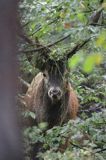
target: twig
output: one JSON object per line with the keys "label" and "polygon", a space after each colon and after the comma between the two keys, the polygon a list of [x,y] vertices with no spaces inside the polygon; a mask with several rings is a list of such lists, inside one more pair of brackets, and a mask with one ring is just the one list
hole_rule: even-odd
{"label": "twig", "polygon": [[36,33],[42,29],[41,25],[39,28],[38,28],[31,34],[28,36],[32,36]]}
{"label": "twig", "polygon": [[25,41],[32,46],[38,45],[41,46],[41,44],[37,43],[27,36],[24,32],[25,31],[20,30],[22,31],[18,33],[19,38],[20,37]]}
{"label": "twig", "polygon": [[22,84],[28,88],[29,88],[30,84],[24,80],[20,77],[19,78],[19,79]]}
{"label": "twig", "polygon": [[26,27],[29,23],[30,25],[30,22],[26,22],[26,23],[22,25],[22,28]]}
{"label": "twig", "polygon": [[76,144],[69,140],[70,135],[69,137],[63,136],[62,137],[66,139],[66,142],[68,139],[69,143],[70,144],[75,147],[80,149],[84,149],[84,148]]}
{"label": "twig", "polygon": [[24,98],[26,97],[23,95],[18,94],[17,96],[17,100],[22,106],[26,107],[26,103]]}
{"label": "twig", "polygon": [[71,142],[70,143],[71,145],[77,148],[85,150],[84,148]]}
{"label": "twig", "polygon": [[[43,28],[42,26],[39,26],[33,33],[28,36],[32,36]],[[57,18],[47,24],[46,27],[57,21],[58,19]]]}
{"label": "twig", "polygon": [[106,148],[102,149],[98,151],[95,152],[98,153],[106,151]]}
{"label": "twig", "polygon": [[88,25],[98,26],[106,28],[106,24],[101,24],[95,23],[91,23]]}
{"label": "twig", "polygon": [[28,44],[32,45],[36,45],[35,44],[33,41],[32,39],[31,41],[31,39],[27,37],[28,36],[24,34],[22,30],[19,34],[18,32],[18,36],[22,38],[23,40],[24,38],[24,42],[25,40]]}

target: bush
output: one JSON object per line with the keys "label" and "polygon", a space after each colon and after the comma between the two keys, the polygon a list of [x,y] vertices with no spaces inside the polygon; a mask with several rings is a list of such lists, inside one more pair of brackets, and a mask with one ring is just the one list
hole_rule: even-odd
{"label": "bush", "polygon": [[105,160],[106,156],[106,117],[106,110],[102,110],[101,112],[97,113],[93,113],[91,117],[84,120],[78,118],[78,119],[74,121],[72,120],[62,126],[58,126],[54,127],[51,129],[46,131],[45,134],[42,132],[44,128],[40,127],[31,127],[26,129],[24,133],[25,137],[29,140],[30,144],[30,145],[35,144],[40,141],[43,145],[43,152],[37,153],[40,158],[40,159],[49,160],[76,160],[85,160],[85,158],[88,160]]}

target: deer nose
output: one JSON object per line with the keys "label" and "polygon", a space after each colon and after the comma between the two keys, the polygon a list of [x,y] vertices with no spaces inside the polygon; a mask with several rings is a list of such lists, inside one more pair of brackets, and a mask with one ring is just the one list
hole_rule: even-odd
{"label": "deer nose", "polygon": [[54,98],[58,96],[60,97],[61,95],[61,90],[58,88],[51,88],[48,93],[50,97],[54,97]]}

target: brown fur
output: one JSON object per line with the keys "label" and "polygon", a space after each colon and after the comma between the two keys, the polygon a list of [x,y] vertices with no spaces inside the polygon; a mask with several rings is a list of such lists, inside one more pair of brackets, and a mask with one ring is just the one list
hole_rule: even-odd
{"label": "brown fur", "polygon": [[[25,102],[26,105],[28,110],[33,111],[36,113],[37,119],[37,123],[44,122],[46,122],[45,121],[49,123],[49,128],[53,127],[54,125],[58,125],[63,123],[69,120],[70,119],[75,119],[77,116],[78,108],[79,106],[77,97],[70,83],[66,84],[65,85],[65,92],[64,96],[61,101],[57,105],[56,103],[54,107],[51,111],[50,109],[51,105],[47,98],[45,98],[45,94],[44,81],[43,73],[41,72],[39,73],[38,73],[36,77],[33,79],[31,84],[27,91],[27,92],[24,98]],[[49,114],[52,116],[52,120],[51,117],[47,114]],[[57,112],[61,112],[59,113],[57,115]],[[50,121],[48,120],[51,119]],[[47,118],[48,116],[49,118]],[[62,109],[59,109],[60,108]]]}

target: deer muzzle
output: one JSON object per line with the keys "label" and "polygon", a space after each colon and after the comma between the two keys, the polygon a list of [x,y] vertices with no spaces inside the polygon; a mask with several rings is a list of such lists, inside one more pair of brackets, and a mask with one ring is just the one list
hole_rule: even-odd
{"label": "deer muzzle", "polygon": [[62,90],[58,87],[51,87],[48,92],[48,96],[53,100],[60,100],[62,96]]}

